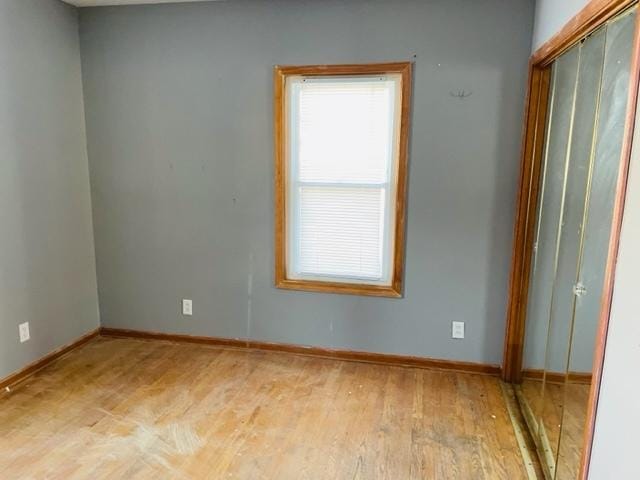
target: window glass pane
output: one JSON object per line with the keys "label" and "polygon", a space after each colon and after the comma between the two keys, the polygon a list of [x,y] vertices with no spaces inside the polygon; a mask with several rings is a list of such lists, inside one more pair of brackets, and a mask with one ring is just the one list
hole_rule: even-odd
{"label": "window glass pane", "polygon": [[334,80],[320,79],[299,81],[297,88],[297,108],[294,114],[298,123],[297,128],[297,157],[298,179],[304,182],[361,183],[385,183],[389,181],[392,154],[395,81],[377,79],[346,79]]}
{"label": "window glass pane", "polygon": [[315,187],[300,187],[298,210],[299,233],[297,245],[297,263],[300,274],[324,275],[379,280],[383,274],[383,246],[385,215],[385,189],[366,187]]}

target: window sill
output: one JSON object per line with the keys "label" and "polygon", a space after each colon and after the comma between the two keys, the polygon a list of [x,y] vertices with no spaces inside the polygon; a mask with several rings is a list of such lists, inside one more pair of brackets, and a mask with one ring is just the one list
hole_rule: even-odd
{"label": "window sill", "polygon": [[276,281],[276,287],[280,289],[314,292],[355,295],[395,298],[402,298],[401,285],[384,286],[378,285],[333,282],[302,280],[280,279]]}

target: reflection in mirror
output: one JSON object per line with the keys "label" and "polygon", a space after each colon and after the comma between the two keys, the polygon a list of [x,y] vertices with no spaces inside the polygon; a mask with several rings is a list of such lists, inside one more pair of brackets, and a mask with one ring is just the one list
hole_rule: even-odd
{"label": "reflection in mirror", "polygon": [[523,410],[529,428],[537,433],[541,427],[539,423],[543,404],[543,391],[542,374],[544,367],[549,314],[555,270],[555,256],[565,178],[566,154],[571,128],[571,122],[579,57],[578,50],[573,49],[558,59],[553,66],[551,102],[547,128],[547,138],[536,232],[536,237],[530,283],[529,302],[527,308],[527,341],[525,347],[525,368],[531,371],[536,378],[529,381],[517,393],[525,406]]}
{"label": "reflection in mirror", "polygon": [[[586,195],[595,142],[596,117],[602,76],[605,44],[605,29],[601,29],[575,48],[578,52],[579,61],[575,98],[572,115],[570,140],[566,154],[567,160],[565,178],[565,188],[561,203],[562,209],[558,234],[554,277],[546,346],[542,405],[539,421],[539,434],[545,454],[550,457],[548,462],[550,473],[554,473],[560,438],[564,401],[564,389],[566,366],[569,351],[574,299],[573,288],[575,284],[581,248],[581,228],[584,215]],[[590,362],[580,366],[580,371],[590,371]]]}
{"label": "reflection in mirror", "polygon": [[628,14],[609,24],[606,34],[606,43],[597,132],[589,188],[585,204],[585,220],[581,244],[582,254],[577,281],[579,288],[575,300],[570,346],[568,358],[564,411],[557,463],[557,479],[561,480],[578,478],[587,408],[587,402],[590,385],[583,380],[590,381],[596,332],[597,328],[611,226],[616,182],[618,174],[623,137],[630,73],[630,54],[634,31],[635,15]]}
{"label": "reflection in mirror", "polygon": [[581,461],[595,343],[612,218],[613,203],[622,147],[629,83],[631,53],[637,9],[632,9],[614,19],[553,62],[539,201],[536,212],[536,227],[527,299],[523,383],[515,389],[523,415],[535,443],[545,475],[550,480],[578,478]]}

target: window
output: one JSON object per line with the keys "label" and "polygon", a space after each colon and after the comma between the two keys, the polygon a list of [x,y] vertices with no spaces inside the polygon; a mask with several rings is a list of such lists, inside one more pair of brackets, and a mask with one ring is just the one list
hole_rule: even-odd
{"label": "window", "polygon": [[276,285],[281,288],[342,293],[399,297],[402,291],[408,118],[411,63],[390,64],[290,67],[275,67],[276,203]]}

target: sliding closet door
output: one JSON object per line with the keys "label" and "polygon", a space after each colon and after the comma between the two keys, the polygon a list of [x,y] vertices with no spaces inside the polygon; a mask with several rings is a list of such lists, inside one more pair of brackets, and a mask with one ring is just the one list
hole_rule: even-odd
{"label": "sliding closet door", "polygon": [[[577,261],[578,271],[575,280],[575,295],[558,291],[563,298],[571,299],[569,311],[558,311],[555,323],[562,322],[570,326],[570,347],[564,366],[567,372],[562,428],[557,465],[557,480],[577,479],[586,416],[589,385],[579,380],[591,373],[595,339],[601,304],[601,299],[611,228],[616,181],[618,177],[629,87],[631,52],[635,22],[635,10],[608,25],[606,32],[606,45],[598,39],[598,47],[593,49],[594,61],[601,56],[604,44],[604,59],[599,61],[603,65],[597,127],[593,142],[592,166],[583,209],[579,209],[584,218],[584,226],[580,239],[566,239],[581,245],[581,254]],[[581,118],[576,107],[576,123]]]}
{"label": "sliding closet door", "polygon": [[540,192],[527,308],[523,384],[516,390],[527,423],[536,443],[547,478],[555,480],[577,479],[581,459],[593,357],[611,229],[615,188],[619,172],[629,88],[631,55],[637,10],[632,9],[608,23],[562,55],[553,63]]}
{"label": "sliding closet door", "polygon": [[554,457],[549,463],[552,473],[558,451],[564,404],[566,363],[569,352],[573,306],[573,287],[576,281],[580,250],[584,206],[594,145],[596,119],[602,75],[605,45],[605,29],[593,34],[578,47],[578,74],[568,146],[565,181],[565,190],[560,203],[561,209],[557,241],[556,268],[551,301],[545,363],[545,376],[542,411],[539,420],[542,438],[548,454]]}
{"label": "sliding closet door", "polygon": [[[525,366],[530,369],[540,371],[544,370],[549,316],[556,266],[557,239],[559,232],[566,173],[567,155],[573,115],[574,99],[579,59],[578,49],[573,49],[557,60],[553,66],[551,96],[546,138],[541,194],[538,209],[538,216],[527,312],[527,325],[525,353]],[[525,380],[522,386],[522,394],[525,398],[525,403],[531,411],[527,417],[531,420],[540,418],[542,409],[542,382]],[[537,430],[538,426],[535,420],[530,423],[531,430]]]}

